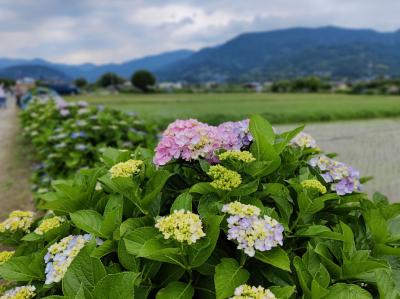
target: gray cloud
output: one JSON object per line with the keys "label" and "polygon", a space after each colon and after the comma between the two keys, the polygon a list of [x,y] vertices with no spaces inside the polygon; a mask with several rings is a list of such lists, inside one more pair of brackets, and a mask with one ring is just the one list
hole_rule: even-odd
{"label": "gray cloud", "polygon": [[332,25],[355,28],[371,28],[382,31],[391,31],[399,29],[398,13],[400,9],[400,1],[392,0],[268,0],[234,1],[221,0],[217,1],[179,0],[172,1],[162,0],[149,1],[141,0],[130,1],[126,0],[71,0],[67,1],[55,0],[0,0],[0,57],[20,57],[27,58],[42,57],[53,61],[72,63],[93,62],[97,63],[112,62],[119,62],[141,56],[182,48],[198,49],[202,47],[216,45],[241,33],[251,31],[263,31],[298,26],[312,27],[326,25]]}

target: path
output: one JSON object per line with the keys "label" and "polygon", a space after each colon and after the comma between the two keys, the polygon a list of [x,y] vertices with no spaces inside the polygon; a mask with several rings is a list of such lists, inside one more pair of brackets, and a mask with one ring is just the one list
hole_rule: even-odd
{"label": "path", "polygon": [[[307,125],[305,131],[309,133],[315,138],[322,149],[327,152],[334,152],[340,155],[336,159],[347,163],[359,169],[362,176],[374,176],[373,180],[366,183],[365,188],[367,192],[371,193],[378,191],[386,195],[393,201],[400,202],[400,119],[378,119],[376,120],[347,121],[328,123],[318,123]],[[289,129],[295,127],[294,125],[286,125],[282,126],[276,126],[280,129]]]}
{"label": "path", "polygon": [[19,132],[19,126],[17,114],[17,110],[14,103],[10,99],[6,109],[0,109],[0,219],[3,219],[11,211],[15,209],[32,209],[33,205],[31,196],[29,179],[30,173],[30,166],[26,154],[26,150],[21,143]]}

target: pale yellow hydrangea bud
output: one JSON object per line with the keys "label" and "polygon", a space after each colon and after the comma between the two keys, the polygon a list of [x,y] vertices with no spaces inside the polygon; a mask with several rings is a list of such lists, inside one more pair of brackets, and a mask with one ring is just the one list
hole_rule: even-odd
{"label": "pale yellow hydrangea bud", "polygon": [[301,182],[302,187],[306,189],[310,189],[315,190],[322,194],[325,194],[327,191],[326,187],[325,187],[322,183],[315,179],[308,179],[310,180],[305,180]]}
{"label": "pale yellow hydrangea bud", "polygon": [[25,232],[29,232],[29,229],[33,222],[33,219],[34,213],[30,211],[23,211],[18,210],[11,212],[8,218],[2,222],[0,224],[0,232],[15,232],[19,230]]}
{"label": "pale yellow hydrangea bud", "polygon": [[183,210],[175,210],[173,214],[163,217],[158,218],[155,225],[163,235],[165,239],[173,238],[179,242],[186,242],[190,244],[196,243],[197,240],[205,236],[202,227],[202,223],[199,215],[193,213],[182,209]]}
{"label": "pale yellow hydrangea bud", "polygon": [[3,251],[1,252],[0,253],[0,265],[6,262],[14,256],[15,252],[16,251]]}
{"label": "pale yellow hydrangea bud", "polygon": [[224,160],[231,159],[241,161],[247,163],[248,163],[252,162],[256,160],[252,154],[248,151],[238,151],[230,150],[223,153],[219,154],[219,159],[223,161]]}
{"label": "pale yellow hydrangea bud", "polygon": [[258,207],[251,205],[243,204],[238,201],[237,201],[226,204],[222,207],[222,212],[227,213],[231,215],[237,215],[241,217],[250,216],[259,216],[260,214],[260,210]]}
{"label": "pale yellow hydrangea bud", "polygon": [[276,299],[276,297],[269,289],[265,289],[261,286],[257,287],[251,286],[245,284],[240,286],[235,289],[234,296],[229,299]]}
{"label": "pale yellow hydrangea bud", "polygon": [[143,161],[139,160],[134,160],[132,159],[125,162],[121,162],[116,164],[109,170],[111,177],[111,178],[124,177],[129,177],[140,172],[141,166],[143,165]]}
{"label": "pale yellow hydrangea bud", "polygon": [[1,299],[30,299],[36,297],[36,292],[35,294],[36,288],[33,286],[30,285],[26,286],[22,286],[16,287],[5,292],[0,298]]}
{"label": "pale yellow hydrangea bud", "polygon": [[214,180],[209,184],[212,186],[217,189],[230,191],[234,188],[238,187],[241,183],[241,178],[240,174],[234,171],[228,169],[221,165],[213,165],[215,166],[211,166],[207,174]]}
{"label": "pale yellow hydrangea bud", "polygon": [[51,218],[43,220],[40,224],[35,230],[34,232],[39,235],[42,235],[47,232],[60,226],[65,221],[64,218],[56,216]]}

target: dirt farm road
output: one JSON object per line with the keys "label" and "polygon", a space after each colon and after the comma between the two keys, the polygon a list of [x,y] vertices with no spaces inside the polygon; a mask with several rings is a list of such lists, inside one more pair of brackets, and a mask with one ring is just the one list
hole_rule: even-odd
{"label": "dirt farm road", "polygon": [[14,102],[10,98],[6,109],[0,109],[0,219],[4,218],[9,212],[15,209],[31,209],[33,205],[30,192],[30,185],[29,181],[30,169],[29,162],[22,156],[26,154],[26,150],[19,142],[19,130],[17,112]]}

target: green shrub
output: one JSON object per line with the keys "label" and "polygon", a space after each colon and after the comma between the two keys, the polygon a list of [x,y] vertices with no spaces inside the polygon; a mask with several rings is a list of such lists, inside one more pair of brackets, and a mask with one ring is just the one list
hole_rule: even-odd
{"label": "green shrub", "polygon": [[132,149],[138,146],[152,147],[155,140],[154,136],[155,132],[154,128],[147,123],[140,120],[134,115],[124,113],[120,111],[100,106],[88,106],[86,102],[70,103],[60,101],[44,100],[37,98],[30,102],[26,109],[22,111],[20,115],[25,139],[33,146],[35,159],[38,163],[34,166],[33,181],[36,190],[45,191],[53,179],[66,178],[81,168],[93,167],[99,158],[98,154],[102,149],[109,146]]}
{"label": "green shrub", "polygon": [[[240,293],[244,284],[271,290],[268,298],[399,298],[399,236],[400,204],[389,204],[385,197],[378,194],[371,200],[362,192],[348,190],[341,196],[336,175],[333,183],[327,182],[325,169],[316,167],[312,162],[322,154],[308,135],[298,135],[302,128],[280,134],[275,133],[267,121],[257,116],[251,118],[249,128],[253,141],[244,145],[241,152],[228,152],[217,156],[220,160],[206,152],[206,146],[214,136],[209,134],[198,140],[185,139],[193,154],[200,153],[197,159],[190,160],[182,151],[183,159],[161,160],[169,153],[175,132],[198,125],[195,121],[176,123],[165,132],[164,139],[157,148],[156,163],[167,165],[154,167],[152,150],[138,148],[133,152],[108,149],[103,152],[101,165],[93,169],[81,170],[72,180],[54,181],[52,191],[41,196],[38,208],[48,212],[44,218],[33,219],[29,214],[15,214],[7,223],[13,228],[30,226],[31,233],[27,234],[20,229],[12,231],[0,224],[1,242],[15,246],[15,253],[0,265],[0,277],[16,283],[33,285],[39,298],[219,298],[254,298],[250,297],[234,297],[234,292]],[[243,236],[249,242],[255,238],[267,243],[244,244],[240,250],[237,242]],[[340,175],[350,178],[352,169],[340,163],[334,165],[345,171]],[[51,212],[63,219],[50,226],[48,218],[54,217]],[[215,128],[200,123],[205,132],[215,132]],[[265,230],[274,234],[251,235],[250,232]],[[233,124],[225,124],[220,130],[225,133]],[[233,229],[239,222],[243,227],[237,231]],[[38,226],[46,233],[35,233]],[[263,244],[272,244],[271,248],[263,248]],[[283,244],[280,240],[283,228]],[[251,218],[250,224],[244,220]]]}

